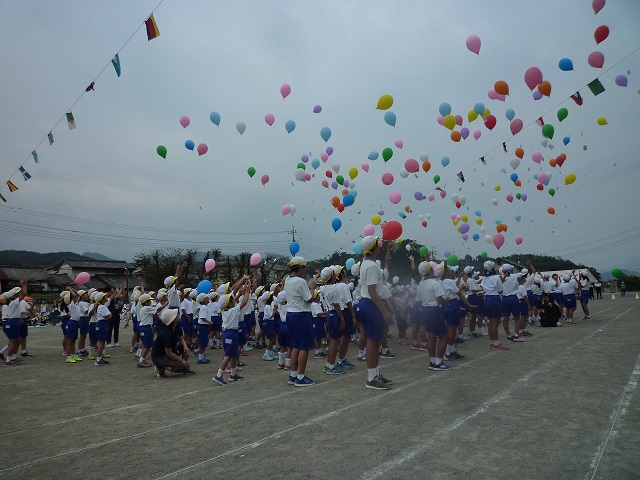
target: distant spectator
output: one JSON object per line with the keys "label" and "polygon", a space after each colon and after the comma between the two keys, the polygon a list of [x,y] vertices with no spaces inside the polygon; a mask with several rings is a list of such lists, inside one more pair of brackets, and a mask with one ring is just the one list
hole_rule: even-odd
{"label": "distant spectator", "polygon": [[596,299],[602,299],[602,284],[598,281],[596,281],[594,285],[596,292]]}
{"label": "distant spectator", "polygon": [[619,285],[621,292],[621,294],[623,297],[626,296],[626,285],[624,281],[621,281]]}
{"label": "distant spectator", "polygon": [[108,306],[109,311],[111,314],[111,319],[109,320],[108,333],[108,338],[107,347],[119,347],[119,329],[121,317],[121,312],[123,307],[123,303],[121,299],[122,295],[120,290],[116,291],[112,286],[108,293],[112,296]]}

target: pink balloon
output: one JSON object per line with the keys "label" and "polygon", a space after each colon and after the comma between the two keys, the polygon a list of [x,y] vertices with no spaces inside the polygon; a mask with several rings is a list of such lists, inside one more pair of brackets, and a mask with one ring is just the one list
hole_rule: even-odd
{"label": "pink balloon", "polygon": [[499,233],[493,236],[493,243],[498,250],[502,247],[505,242],[505,239],[503,235]]}
{"label": "pink balloon", "polygon": [[86,272],[80,272],[76,277],[74,281],[75,284],[86,284],[90,279],[90,274]]}
{"label": "pink balloon", "polygon": [[442,198],[444,199],[446,196],[446,191],[442,190],[440,192],[441,199]]}
{"label": "pink balloon", "polygon": [[397,204],[401,201],[402,197],[400,192],[396,191],[394,191],[390,193],[389,198],[392,204]]}
{"label": "pink balloon", "polygon": [[427,196],[427,197],[430,202],[434,201],[435,197],[434,193],[429,193]]}
{"label": "pink balloon", "polygon": [[463,119],[461,115],[456,115],[455,117],[456,125],[461,126],[463,122]]}
{"label": "pink balloon", "polygon": [[261,181],[262,185],[266,185],[269,181],[270,180],[269,175],[265,174],[263,176],[262,174]]}
{"label": "pink balloon", "polygon": [[512,134],[515,135],[521,131],[523,127],[523,122],[521,119],[515,118],[517,119],[512,120],[510,124],[510,129]]}
{"label": "pink balloon", "polygon": [[329,188],[329,184],[327,180],[323,180],[322,182],[322,186],[325,188]]}
{"label": "pink balloon", "polygon": [[280,88],[280,92],[283,99],[285,99],[291,92],[291,87],[290,85],[285,83]]}
{"label": "pink balloon", "polygon": [[392,184],[394,180],[394,176],[390,173],[384,173],[382,177],[382,183],[385,185],[390,185]]}
{"label": "pink balloon", "polygon": [[262,257],[260,253],[255,253],[251,255],[250,260],[250,264],[251,266],[255,266],[259,264],[262,260]]}
{"label": "pink balloon", "polygon": [[596,68],[602,68],[602,67],[604,63],[604,56],[601,52],[597,51],[595,51],[588,55],[588,62],[591,67]]}
{"label": "pink balloon", "polygon": [[516,244],[518,245],[522,244],[523,240],[522,237],[517,237],[515,240]]}
{"label": "pink balloon", "polygon": [[371,224],[369,224],[364,227],[363,232],[364,236],[371,236],[374,234],[375,230],[375,226]]}
{"label": "pink balloon", "polygon": [[540,152],[536,151],[532,153],[532,159],[534,162],[539,164],[542,160],[542,155]]}
{"label": "pink balloon", "polygon": [[265,122],[270,126],[272,126],[273,125],[275,121],[275,117],[273,114],[269,113],[268,112],[265,116]]}
{"label": "pink balloon", "polygon": [[539,173],[537,177],[537,181],[541,184],[545,184],[547,181],[547,177],[546,173],[542,172],[540,173]]}
{"label": "pink balloon", "polygon": [[543,75],[541,71],[538,67],[530,67],[525,73],[524,79],[526,84],[530,89],[530,90],[534,90],[537,86],[537,85],[541,83],[543,79]]}
{"label": "pink balloon", "polygon": [[186,128],[190,123],[190,119],[189,117],[185,115],[180,118],[180,123],[183,128]]}
{"label": "pink balloon", "polygon": [[498,98],[498,94],[494,91],[496,90],[491,89],[488,93],[488,97],[493,100],[497,100]]}
{"label": "pink balloon", "polygon": [[496,93],[497,97],[497,100],[500,101],[505,102],[506,98],[506,96],[505,95],[497,94]]}
{"label": "pink balloon", "polygon": [[325,162],[328,160],[329,156],[327,153],[323,152],[321,155],[321,159],[324,163]]}
{"label": "pink balloon", "polygon": [[206,154],[208,150],[208,146],[204,143],[198,144],[197,151],[200,156]]}
{"label": "pink balloon", "polygon": [[291,211],[291,207],[290,204],[284,204],[281,210],[282,216],[288,215]]}
{"label": "pink balloon", "polygon": [[362,170],[366,171],[364,172],[369,172],[369,164],[367,162],[363,162],[361,166]]}
{"label": "pink balloon", "polygon": [[417,160],[413,159],[408,159],[407,161],[406,159],[404,166],[406,171],[410,173],[416,173],[420,170],[420,166]]}
{"label": "pink balloon", "polygon": [[[312,177],[311,178],[311,174],[307,173],[306,175],[305,173],[304,180],[306,181],[310,181]],[[349,181],[345,180],[345,184]],[[346,184],[345,186],[347,186]]]}
{"label": "pink balloon", "polygon": [[400,149],[404,148],[403,147],[403,141],[401,139],[397,139],[395,142],[395,146]]}
{"label": "pink balloon", "polygon": [[455,220],[457,218],[457,214],[454,212],[453,211],[450,215],[450,219],[453,220]]}
{"label": "pink balloon", "polygon": [[441,115],[438,115],[437,120],[437,122],[441,125],[443,125],[443,118],[445,118]]}
{"label": "pink balloon", "polygon": [[592,9],[593,7],[594,14],[598,14],[599,11],[605,6],[606,0],[593,0],[592,5]]}
{"label": "pink balloon", "polygon": [[509,193],[506,197],[506,200],[511,203],[512,202],[513,202],[514,197],[510,194]]}
{"label": "pink balloon", "polygon": [[469,51],[478,55],[481,47],[481,39],[476,35],[471,35],[467,38],[466,42],[466,46]]}
{"label": "pink balloon", "polygon": [[207,259],[205,262],[205,272],[209,272],[215,268],[216,263],[214,259]]}
{"label": "pink balloon", "polygon": [[479,130],[477,130],[473,132],[473,136],[476,141],[481,137],[481,131]]}

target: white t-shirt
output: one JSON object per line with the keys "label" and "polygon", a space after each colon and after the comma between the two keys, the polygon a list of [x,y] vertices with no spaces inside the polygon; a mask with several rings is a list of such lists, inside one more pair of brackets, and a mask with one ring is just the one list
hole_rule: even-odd
{"label": "white t-shirt", "polygon": [[93,302],[89,307],[88,314],[90,318],[90,323],[96,323],[98,320],[97,307]]}
{"label": "white t-shirt", "polygon": [[348,304],[352,301],[351,292],[349,285],[342,282],[335,284],[340,293],[340,303],[343,310],[348,308]]}
{"label": "white t-shirt", "polygon": [[324,293],[325,299],[328,305],[328,310],[335,310],[336,308],[335,304],[339,305],[339,308],[342,309],[341,300],[341,293],[337,284],[333,284],[324,286]]}
{"label": "white t-shirt", "polygon": [[141,306],[138,317],[140,326],[149,326],[153,325],[154,316],[157,312],[157,308],[153,306]]}
{"label": "white t-shirt", "polygon": [[211,302],[207,305],[209,309],[211,316],[211,317],[215,317],[220,316],[221,312],[217,301],[209,301]]}
{"label": "white t-shirt", "polygon": [[168,303],[170,307],[179,307],[181,303],[180,300],[180,295],[178,291],[176,290],[175,283],[167,292]]}
{"label": "white t-shirt", "polygon": [[[286,323],[287,307],[289,302],[284,303],[277,303],[278,307],[278,311],[280,318],[280,322],[282,323]],[[311,309],[310,305],[312,304],[308,304]]]}
{"label": "white t-shirt", "polygon": [[110,312],[108,308],[105,304],[101,304],[98,306],[97,313],[97,321],[106,321],[108,316],[110,315]]}
{"label": "white t-shirt", "polygon": [[381,268],[372,260],[366,259],[362,261],[360,269],[360,276],[361,294],[362,298],[372,299],[367,288],[370,286],[375,284],[377,292],[380,292],[383,282],[383,274]]}
{"label": "white t-shirt", "polygon": [[555,286],[555,281],[554,281],[550,279],[545,281],[544,281],[542,285],[542,290],[546,293],[553,293]]}
{"label": "white t-shirt", "polygon": [[80,315],[81,317],[85,317],[88,316],[89,304],[88,302],[84,301],[79,301],[78,304],[80,311]]}
{"label": "white t-shirt", "polygon": [[458,294],[459,290],[454,279],[444,279],[439,282],[444,293],[444,298],[447,300],[452,300],[458,298]]}
{"label": "white t-shirt", "polygon": [[27,312],[29,310],[30,306],[28,302],[24,300],[21,300],[20,303],[20,317],[23,318],[27,318],[29,314],[23,312]]}
{"label": "white t-shirt", "polygon": [[352,295],[352,303],[354,306],[357,305],[360,300],[362,296],[361,291],[360,284],[358,284],[358,286],[353,290]]}
{"label": "white t-shirt", "polygon": [[563,281],[560,285],[560,289],[563,295],[566,295],[575,294],[575,290],[578,289],[578,285],[575,279],[571,278],[568,282]]}
{"label": "white t-shirt", "polygon": [[238,330],[239,322],[241,318],[241,313],[239,305],[237,305],[232,308],[222,311],[222,321],[223,329],[227,329]]}
{"label": "white t-shirt", "polygon": [[191,313],[193,314],[195,319],[197,319],[199,318],[199,314],[202,306],[200,303],[196,302],[195,305],[194,305]]}
{"label": "white t-shirt", "polygon": [[542,292],[541,284],[537,283],[534,280],[534,282],[531,286],[531,290],[533,294],[538,295],[540,295]]}
{"label": "white t-shirt", "polygon": [[482,289],[479,285],[476,279],[472,278],[468,278],[466,281],[469,290],[469,294],[476,294],[481,293]]}
{"label": "white t-shirt", "polygon": [[563,282],[559,280],[557,286],[555,282],[554,280],[553,282],[553,293],[562,293],[562,284]]}
{"label": "white t-shirt", "polygon": [[9,306],[5,304],[3,304],[2,307],[2,319],[5,320],[9,319]]}
{"label": "white t-shirt", "polygon": [[317,302],[315,302],[311,304],[312,317],[316,317],[323,312],[322,306]]}
{"label": "white t-shirt", "polygon": [[428,278],[422,280],[418,286],[416,292],[416,301],[420,302],[423,307],[436,307],[439,305],[437,299],[439,297],[445,297],[445,295],[440,282],[433,278]]}
{"label": "white t-shirt", "polygon": [[80,307],[78,303],[72,301],[69,306],[70,320],[77,321],[79,321],[81,314],[81,312]]}
{"label": "white t-shirt", "polygon": [[265,304],[263,308],[264,316],[263,320],[273,320],[274,313],[274,309],[272,305],[268,304]]}
{"label": "white t-shirt", "polygon": [[258,311],[259,313],[264,311],[265,305],[265,304],[261,294],[260,296],[257,300],[257,305]]}
{"label": "white t-shirt", "polygon": [[17,297],[7,305],[8,309],[8,319],[13,319],[22,317],[21,316],[21,303],[19,297]]}
{"label": "white t-shirt", "polygon": [[484,277],[480,285],[484,290],[486,296],[496,295],[500,295],[503,291],[503,285],[498,275],[492,275]]}
{"label": "white t-shirt", "polygon": [[526,290],[532,290],[532,286],[534,283],[534,275],[529,273],[526,278],[525,280],[525,284],[524,285]]}
{"label": "white t-shirt", "polygon": [[[285,290],[287,294],[287,309],[297,313],[300,312],[311,312],[311,306],[309,302],[312,297],[307,282],[302,277],[290,276],[285,281]],[[281,317],[283,316],[281,311]]]}
{"label": "white t-shirt", "polygon": [[186,298],[181,302],[180,307],[180,311],[184,310],[188,314],[194,314],[194,306],[192,300],[188,298]]}
{"label": "white t-shirt", "polygon": [[207,305],[201,305],[199,311],[198,320],[198,324],[204,325],[205,324],[209,324],[211,320],[211,312]]}
{"label": "white t-shirt", "polygon": [[516,295],[519,285],[518,280],[516,275],[510,275],[505,278],[503,285],[503,291],[502,296],[509,296]]}
{"label": "white t-shirt", "polygon": [[527,295],[527,290],[525,285],[523,284],[524,285],[519,285],[517,289],[516,294],[519,300],[524,299]]}
{"label": "white t-shirt", "polygon": [[580,280],[581,291],[582,290],[584,290],[589,291],[590,287],[588,279],[584,278]]}

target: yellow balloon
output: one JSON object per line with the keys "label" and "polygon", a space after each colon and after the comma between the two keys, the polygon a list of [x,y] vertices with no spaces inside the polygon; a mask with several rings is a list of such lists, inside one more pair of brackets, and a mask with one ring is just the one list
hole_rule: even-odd
{"label": "yellow balloon", "polygon": [[607,125],[608,123],[606,119],[607,118],[601,117],[597,119],[598,126],[599,125]]}
{"label": "yellow balloon", "polygon": [[456,121],[454,116],[450,114],[444,117],[443,121],[443,125],[450,130],[454,129],[456,125]]}
{"label": "yellow balloon", "polygon": [[458,225],[459,221],[457,218],[455,219],[453,219],[453,223],[454,225]]}
{"label": "yellow balloon", "polygon": [[565,185],[569,185],[575,182],[576,178],[576,175],[572,173],[568,174],[567,174],[565,178]]}
{"label": "yellow balloon", "polygon": [[482,218],[476,218],[476,222],[478,225],[482,225],[483,221]]}
{"label": "yellow balloon", "polygon": [[380,215],[374,214],[371,219],[373,225],[378,225],[381,223],[381,219]]}
{"label": "yellow balloon", "polygon": [[378,101],[376,109],[380,110],[388,110],[392,106],[394,101],[392,96],[388,94],[385,94],[380,97]]}
{"label": "yellow balloon", "polygon": [[496,185],[494,188],[495,191],[500,191],[501,187],[500,185]]}
{"label": "yellow balloon", "polygon": [[358,176],[358,169],[354,167],[351,167],[349,171],[349,175],[352,181],[354,179]]}
{"label": "yellow balloon", "polygon": [[461,217],[462,221],[464,222],[468,222],[468,216],[465,214],[464,213]]}
{"label": "yellow balloon", "polygon": [[477,119],[478,115],[472,108],[468,113],[468,122],[470,123]]}
{"label": "yellow balloon", "polygon": [[482,114],[482,118],[486,118],[487,116],[491,114],[491,113],[490,109],[486,108],[485,108],[484,112]]}
{"label": "yellow balloon", "polygon": [[401,244],[403,240],[400,236],[396,241],[397,241],[398,244]]}
{"label": "yellow balloon", "polygon": [[460,234],[461,229],[461,225],[458,225],[457,228],[457,230]]}

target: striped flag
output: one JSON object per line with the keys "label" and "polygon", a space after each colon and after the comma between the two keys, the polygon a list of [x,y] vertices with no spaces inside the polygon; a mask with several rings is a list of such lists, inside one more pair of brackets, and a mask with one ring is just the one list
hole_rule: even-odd
{"label": "striped flag", "polygon": [[14,192],[18,190],[18,187],[9,180],[6,183],[8,187],[10,192]]}
{"label": "striped flag", "polygon": [[54,138],[52,132],[50,131],[47,136],[49,141],[49,143],[51,146],[54,142]]}
{"label": "striped flag", "polygon": [[121,76],[121,68],[120,63],[119,54],[117,54],[113,57],[112,62],[112,63],[116,72],[118,78],[119,77]]}
{"label": "striped flag", "polygon": [[570,96],[570,97],[578,106],[582,106],[583,104],[583,99],[578,90],[576,93]]}
{"label": "striped flag", "polygon": [[22,165],[19,168],[20,173],[22,174],[25,181],[29,180],[31,177],[31,176]]}
{"label": "striped flag", "polygon": [[75,120],[73,116],[72,112],[67,112],[66,115],[67,120],[68,124],[69,130],[72,130],[76,128]]}
{"label": "striped flag", "polygon": [[148,19],[145,22],[147,32],[148,40],[149,41],[159,36],[160,34],[158,27],[155,21],[153,13],[152,13]]}
{"label": "striped flag", "polygon": [[33,152],[32,150],[32,155],[35,162],[37,164],[39,163],[38,156],[37,152],[36,151],[35,149]]}
{"label": "striped flag", "polygon": [[0,200],[1,200],[5,203],[7,203],[7,201],[5,197],[0,193]]}

